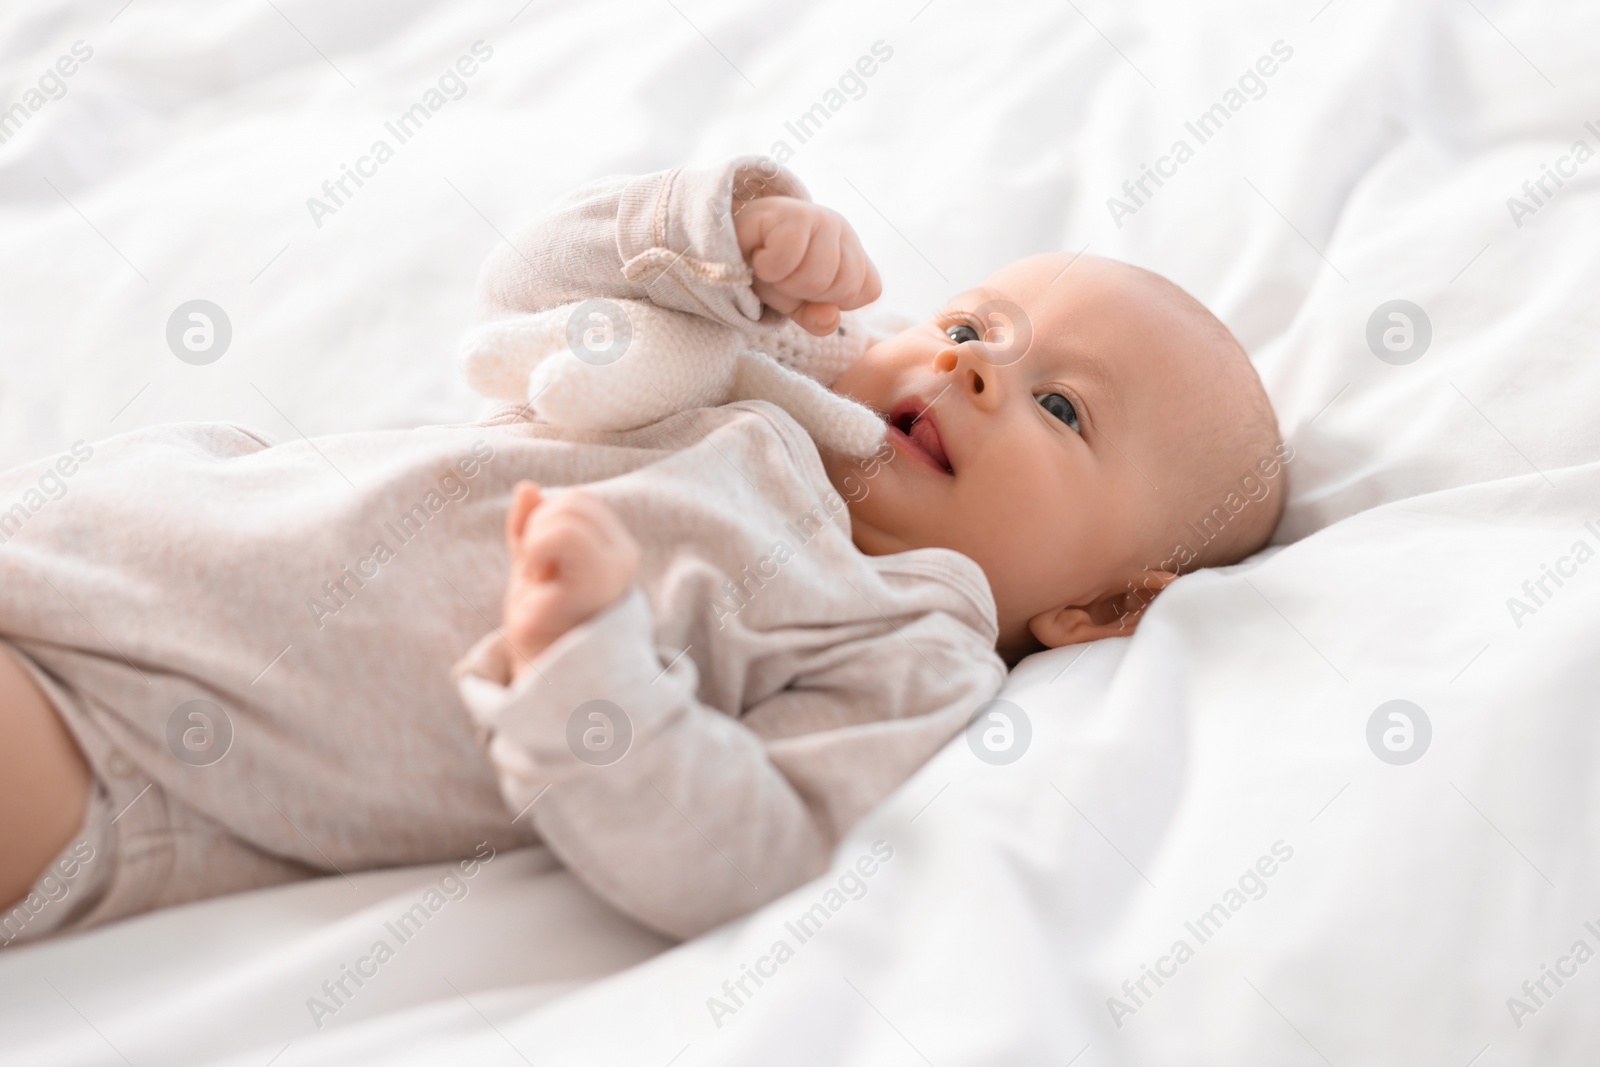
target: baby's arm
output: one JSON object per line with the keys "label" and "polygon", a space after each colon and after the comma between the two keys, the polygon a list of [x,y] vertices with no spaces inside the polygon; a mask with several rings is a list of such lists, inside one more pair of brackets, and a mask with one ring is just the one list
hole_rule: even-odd
{"label": "baby's arm", "polygon": [[484,319],[537,311],[593,298],[636,299],[707,317],[748,333],[770,333],[784,327],[789,314],[815,334],[834,330],[839,309],[850,310],[875,300],[881,290],[876,272],[848,223],[837,213],[813,203],[795,175],[759,157],[745,155],[711,167],[681,168],[644,176],[606,178],[575,191],[493,251],[479,274],[479,310]]}
{"label": "baby's arm", "polygon": [[483,640],[455,668],[460,690],[497,773],[508,811],[531,820],[545,842],[581,880],[619,909],[657,930],[688,938],[752,910],[824,872],[840,837],[963,727],[973,711],[997,690],[1005,672],[987,637],[937,611],[854,625],[816,671],[793,679],[736,717],[698,700],[698,673],[687,649],[657,649],[650,605],[633,582],[639,550],[610,509],[595,498],[569,491],[544,500],[532,486],[521,486],[506,527],[513,560],[502,631]]}

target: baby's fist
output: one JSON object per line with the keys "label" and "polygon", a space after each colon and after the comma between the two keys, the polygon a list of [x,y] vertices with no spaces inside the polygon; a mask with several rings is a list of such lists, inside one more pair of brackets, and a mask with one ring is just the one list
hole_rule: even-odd
{"label": "baby's fist", "polygon": [[506,538],[512,566],[503,606],[503,633],[515,651],[513,674],[519,679],[532,660],[560,636],[615,603],[634,583],[640,557],[639,545],[610,506],[580,489],[570,489],[547,499],[538,485],[524,481],[517,484],[506,522]]}
{"label": "baby's fist", "polygon": [[882,292],[878,274],[851,225],[836,212],[813,202],[773,195],[735,204],[734,224],[742,254],[755,275],[754,292],[763,301],[817,336],[826,335],[837,329],[841,310],[852,310],[875,301]]}

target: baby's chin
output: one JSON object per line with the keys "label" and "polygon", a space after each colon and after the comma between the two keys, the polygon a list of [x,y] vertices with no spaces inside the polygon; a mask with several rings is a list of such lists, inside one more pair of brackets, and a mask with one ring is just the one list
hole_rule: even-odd
{"label": "baby's chin", "polygon": [[870,555],[886,554],[910,547],[896,531],[898,524],[894,512],[887,507],[886,493],[874,491],[886,488],[880,479],[885,475],[886,463],[819,449],[825,471],[834,489],[845,502],[851,519],[852,538],[858,548]]}

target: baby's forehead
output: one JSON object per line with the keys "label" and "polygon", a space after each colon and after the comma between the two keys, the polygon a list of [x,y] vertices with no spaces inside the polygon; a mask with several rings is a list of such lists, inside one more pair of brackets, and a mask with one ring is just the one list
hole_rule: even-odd
{"label": "baby's forehead", "polygon": [[1182,293],[1159,276],[1116,261],[1051,253],[1031,256],[998,269],[981,283],[952,297],[947,306],[977,316],[986,326],[1030,333],[1029,358],[1039,362],[1074,364],[1106,380],[1151,369],[1146,365],[1165,363],[1173,342],[1195,333],[1190,317],[1165,290]]}
{"label": "baby's forehead", "polygon": [[1089,305],[1108,314],[1164,303],[1183,291],[1159,275],[1118,261],[1085,254],[1045,253],[1025,257],[1001,267],[963,296],[974,294],[993,300],[1011,300],[1033,315],[1053,308]]}

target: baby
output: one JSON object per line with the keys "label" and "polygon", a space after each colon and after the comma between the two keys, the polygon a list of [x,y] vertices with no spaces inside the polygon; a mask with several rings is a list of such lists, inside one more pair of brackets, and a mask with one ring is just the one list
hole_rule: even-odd
{"label": "baby", "polygon": [[[922,325],[879,339],[827,384],[884,416],[890,447],[868,462],[822,452],[785,411],[761,400],[690,410],[633,432],[555,428],[513,404],[480,423],[273,443],[237,426],[187,423],[134,432],[77,453],[71,492],[0,530],[7,594],[0,613],[0,900],[0,940],[27,939],[203,897],[333,872],[485,855],[542,842],[597,894],[650,927],[686,938],[746,912],[822,873],[840,836],[963,728],[1028,652],[1131,632],[1150,600],[1183,571],[1240,560],[1267,542],[1282,506],[1282,446],[1261,384],[1233,336],[1198,303],[1160,276],[1108,260],[1041,254],[1006,266]],[[716,167],[602,181],[574,194],[493,255],[482,276],[483,309],[491,317],[602,297],[645,300],[719,321],[762,343],[825,344],[847,313],[878,298],[879,278],[851,228],[779,167],[743,157]],[[47,460],[0,476],[0,506],[39,482]]]}

